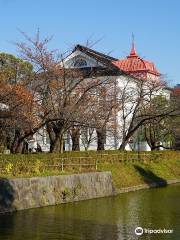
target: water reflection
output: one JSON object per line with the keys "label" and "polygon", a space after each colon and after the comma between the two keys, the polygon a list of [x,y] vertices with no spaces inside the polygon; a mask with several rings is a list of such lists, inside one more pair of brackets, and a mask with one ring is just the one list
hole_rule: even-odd
{"label": "water reflection", "polygon": [[[180,185],[177,185],[158,189],[154,189],[119,195],[118,197],[106,198],[52,207],[48,207],[39,209],[34,209],[11,214],[0,215],[0,239],[7,240],[19,240],[23,239],[32,240],[54,240],[58,239],[63,240],[122,240],[151,239],[159,240],[163,239],[180,240],[180,207],[179,203],[180,193]],[[155,229],[160,228],[174,229],[174,234],[166,235],[144,235],[138,238],[134,233],[134,229],[138,226]]]}

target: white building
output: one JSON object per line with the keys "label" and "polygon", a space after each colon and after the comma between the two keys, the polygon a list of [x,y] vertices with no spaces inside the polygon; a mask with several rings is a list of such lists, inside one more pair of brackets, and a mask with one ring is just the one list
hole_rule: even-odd
{"label": "white building", "polygon": [[[77,45],[69,56],[66,57],[63,61],[63,66],[66,68],[77,69],[98,69],[103,70],[103,75],[99,77],[101,77],[114,79],[115,86],[119,89],[121,95],[121,89],[124,89],[126,87],[129,98],[128,102],[126,102],[127,108],[126,110],[127,118],[125,119],[127,127],[123,125],[122,116],[125,112],[121,111],[117,112],[115,121],[117,122],[117,128],[112,131],[106,132],[105,149],[118,149],[123,135],[121,131],[124,127],[125,130],[129,127],[129,121],[132,116],[130,111],[136,106],[132,104],[136,101],[137,95],[137,82],[143,80],[145,81],[150,79],[155,82],[156,81],[160,81],[161,74],[157,70],[155,66],[152,62],[140,58],[137,54],[133,42],[131,51],[129,55],[124,59],[120,60],[80,45]],[[80,149],[84,150],[88,148],[88,150],[97,150],[97,135],[95,130],[91,129],[91,133],[88,129],[85,134],[82,129],[80,136]],[[29,141],[29,147],[34,151],[37,147],[37,143],[40,145],[43,151],[49,151],[49,142],[45,132],[45,130],[41,130],[33,139]],[[126,144],[126,149],[129,150],[136,149],[149,151],[151,149],[146,142],[142,142],[135,143],[132,139]],[[72,142],[68,132],[65,137],[65,150],[72,150]],[[162,85],[156,93],[156,94],[163,95],[167,98],[169,98],[170,94]],[[88,137],[91,137],[91,141],[87,147],[86,141]]]}

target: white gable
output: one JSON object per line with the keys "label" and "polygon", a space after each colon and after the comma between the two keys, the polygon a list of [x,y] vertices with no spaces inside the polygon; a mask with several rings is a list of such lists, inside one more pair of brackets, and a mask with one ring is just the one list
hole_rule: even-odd
{"label": "white gable", "polygon": [[8,110],[9,108],[9,106],[3,103],[0,103],[0,110]]}
{"label": "white gable", "polygon": [[65,59],[63,61],[63,65],[67,68],[77,68],[92,67],[103,66],[103,64],[99,62],[94,58],[93,58],[82,52],[78,50],[77,50],[71,54]]}

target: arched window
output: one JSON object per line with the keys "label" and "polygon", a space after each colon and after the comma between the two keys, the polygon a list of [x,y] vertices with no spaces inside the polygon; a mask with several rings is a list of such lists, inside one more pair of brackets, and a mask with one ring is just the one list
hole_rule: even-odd
{"label": "arched window", "polygon": [[86,60],[82,59],[83,58],[79,58],[75,61],[74,66],[75,67],[86,67],[87,65],[87,64]]}

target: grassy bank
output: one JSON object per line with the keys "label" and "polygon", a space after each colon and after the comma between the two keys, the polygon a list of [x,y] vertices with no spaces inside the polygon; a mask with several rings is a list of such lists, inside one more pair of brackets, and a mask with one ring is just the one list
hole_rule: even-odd
{"label": "grassy bank", "polygon": [[148,162],[141,163],[139,162],[133,162],[117,164],[104,164],[99,168],[103,171],[111,171],[112,173],[114,183],[116,188],[121,188],[134,186],[142,184],[147,183],[147,184],[155,182],[166,182],[166,180],[179,179],[180,179],[180,159],[178,160],[171,159],[167,160],[160,160]]}
{"label": "grassy bank", "polygon": [[[82,172],[99,171],[111,171],[115,185],[118,188],[134,186],[146,183],[148,184],[154,182],[166,182],[166,180],[176,179],[180,179],[180,152],[169,151],[145,153],[130,152],[108,151],[96,152],[91,151],[87,152],[67,152],[63,154],[44,154],[12,155],[0,155],[0,177],[9,178],[24,177],[43,176],[78,173]],[[62,167],[62,162],[63,164],[63,170]]]}

